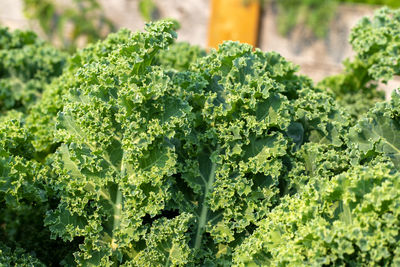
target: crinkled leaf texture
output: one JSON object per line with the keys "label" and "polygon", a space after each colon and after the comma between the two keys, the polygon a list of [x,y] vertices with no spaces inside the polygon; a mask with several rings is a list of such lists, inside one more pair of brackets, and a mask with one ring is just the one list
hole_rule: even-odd
{"label": "crinkled leaf texture", "polygon": [[[50,213],[46,221],[53,233],[69,240],[76,236],[85,236],[85,240],[76,256],[77,262],[82,265],[91,265],[95,266],[134,261],[142,257],[140,253],[142,245],[139,241],[148,236],[151,243],[152,226],[141,223],[146,215],[154,217],[164,209],[166,201],[171,198],[172,175],[176,172],[176,156],[171,140],[175,135],[177,128],[182,129],[187,125],[186,117],[190,110],[189,105],[179,97],[180,92],[167,75],[158,67],[150,66],[155,54],[173,41],[175,34],[172,30],[173,23],[164,22],[147,25],[147,32],[134,34],[122,45],[100,60],[78,69],[74,78],[78,86],[71,90],[63,110],[59,115],[57,138],[65,143],[60,147],[53,166],[60,176],[53,186],[63,192],[58,209]],[[184,242],[182,246],[175,244],[176,251],[167,257],[171,262],[182,261],[181,257],[189,254],[185,251]],[[170,229],[165,229],[166,244],[175,240],[182,243],[186,238],[184,232],[169,233]],[[176,218],[176,223],[180,224],[187,220],[181,215]],[[165,249],[154,244],[155,248],[160,250],[159,254],[163,254]],[[163,257],[155,253],[154,259]]]}
{"label": "crinkled leaf texture", "polygon": [[28,253],[26,253],[23,249],[19,248],[17,248],[13,250],[0,242],[0,266],[3,267],[9,266],[24,267],[45,267],[46,265],[41,262],[36,258]]}
{"label": "crinkled leaf texture", "polygon": [[174,40],[173,24],[165,21],[147,25],[146,32],[131,34],[115,43],[109,42],[107,53],[99,49],[88,63],[76,68],[66,80],[74,79],[64,98],[64,107],[58,116],[56,138],[62,144],[52,160],[57,177],[52,183],[53,188],[59,192],[61,200],[59,206],[48,214],[46,221],[54,236],[61,236],[65,241],[83,236],[84,240],[75,256],[78,265],[91,266],[122,264],[129,266],[153,266],[230,265],[232,253],[245,237],[252,233],[257,222],[265,219],[271,208],[279,203],[282,196],[298,189],[300,181],[292,178],[288,173],[305,158],[297,152],[306,142],[330,148],[340,148],[343,144],[343,136],[350,120],[337,109],[332,98],[315,88],[308,78],[296,75],[297,68],[275,53],[264,53],[247,45],[227,41],[219,49],[192,63],[184,70],[166,71],[153,62]]}
{"label": "crinkled leaf texture", "polygon": [[[190,135],[179,141],[177,148],[180,179],[177,190],[184,206],[180,207],[197,215],[194,238],[194,248],[202,260],[196,264],[210,263],[223,265],[229,263],[231,253],[244,237],[253,231],[255,222],[263,219],[272,207],[278,203],[281,196],[288,193],[295,187],[288,175],[296,159],[293,155],[304,143],[311,142],[341,147],[343,130],[348,120],[336,108],[331,98],[312,87],[311,83],[307,78],[295,75],[297,68],[275,53],[264,53],[247,45],[231,42],[226,42],[206,57],[197,61],[191,68],[191,73],[179,74],[175,76],[181,84],[192,107],[193,123]],[[191,84],[184,82],[190,78],[184,75],[191,75]],[[182,192],[187,185],[190,189]]]}
{"label": "crinkled leaf texture", "polygon": [[47,170],[43,165],[33,160],[34,150],[31,142],[32,138],[19,120],[10,120],[0,123],[0,203],[4,203],[8,206],[17,209],[25,203],[42,203],[47,201],[46,191],[42,178],[47,176]]}
{"label": "crinkled leaf texture", "polygon": [[[74,248],[74,243],[68,244],[61,244],[61,240],[51,240],[49,230],[44,227],[43,223],[46,212],[49,208],[49,202],[58,203],[51,190],[47,185],[47,181],[52,179],[51,172],[47,166],[35,160],[36,154],[32,142],[33,138],[24,126],[22,116],[17,119],[8,117],[8,115],[15,114],[17,118],[21,113],[9,112],[7,116],[3,116],[0,122],[0,232],[0,243],[9,246],[14,252],[15,248],[22,248],[26,251],[27,255],[34,255],[42,262],[46,264],[59,262],[69,253],[68,249]],[[38,263],[32,264],[25,260],[25,256],[20,255],[19,249],[8,256],[5,250],[0,252],[0,266],[10,266],[43,266]]]}
{"label": "crinkled leaf texture", "polygon": [[40,97],[44,86],[54,78],[60,75],[66,60],[66,55],[60,51],[38,39],[36,35],[32,32],[23,32],[18,30],[11,32],[6,28],[0,27],[0,116],[10,110],[18,110],[25,113]]}
{"label": "crinkled leaf texture", "polygon": [[[265,53],[246,44],[227,42],[207,55],[196,47],[175,43],[174,23],[164,21],[147,24],[146,32],[138,33],[123,30],[79,52],[70,58],[63,75],[45,86],[42,100],[31,108],[32,102],[26,101],[30,114],[7,94],[7,113],[0,116],[0,265],[42,266],[33,255],[45,263],[59,261],[68,266],[250,266],[399,265],[400,197],[399,178],[400,149],[399,136],[400,96],[395,94],[390,102],[378,104],[348,132],[355,119],[375,98],[373,79],[386,81],[398,72],[398,12],[384,9],[371,21],[366,19],[353,31],[352,42],[358,54],[357,60],[349,64],[349,74],[331,82],[339,95],[348,89],[361,89],[351,102],[344,98],[342,104],[359,104],[352,112],[352,121],[330,96],[313,85],[310,79],[296,74],[298,68],[275,53]],[[52,53],[36,49],[36,37],[30,33],[16,32],[14,36],[0,29],[0,50],[14,50],[4,54],[2,63],[12,74],[20,72],[20,77],[11,75],[0,81],[3,87],[21,97],[19,86],[27,68],[55,74],[54,61],[41,61]],[[47,76],[23,83],[30,90],[48,83],[52,78]],[[44,215],[46,226],[56,240],[50,242],[42,224]],[[49,259],[48,247],[58,256]],[[363,74],[354,79],[354,73]]]}
{"label": "crinkled leaf texture", "polygon": [[368,69],[369,74],[377,81],[383,81],[385,82],[393,78],[393,75],[400,75],[400,69],[399,51],[400,47],[400,10],[392,10],[388,8],[382,8],[377,11],[372,19],[366,17],[362,19],[352,31],[350,38],[350,42],[353,48],[356,52],[358,56],[366,65],[370,66]]}
{"label": "crinkled leaf texture", "polygon": [[332,91],[339,103],[353,118],[355,123],[357,119],[361,118],[376,103],[384,100],[384,90],[378,90],[381,81],[385,83],[400,73],[399,48],[400,50],[400,14],[399,10],[391,10],[386,7],[375,12],[373,18],[364,18],[352,29],[350,37],[350,42],[355,52],[354,58],[350,61],[348,58],[344,63],[344,71],[340,74],[325,78],[318,86]]}
{"label": "crinkled leaf texture", "polygon": [[202,49],[200,47],[191,45],[185,42],[177,42],[169,46],[167,50],[160,51],[156,57],[156,64],[160,65],[162,68],[166,69],[170,68],[174,70],[183,71],[188,70],[191,64],[195,64],[196,60],[206,55],[206,52]]}
{"label": "crinkled leaf texture", "polygon": [[331,265],[336,266],[395,266],[400,264],[400,250],[398,244],[400,228],[400,197],[399,193],[400,179],[399,173],[394,171],[393,165],[378,158],[368,166],[357,166],[331,179],[319,179],[308,185],[302,194],[288,197],[268,215],[266,219],[258,223],[258,228],[241,246],[234,254],[234,263],[238,266],[313,266]]}
{"label": "crinkled leaf texture", "polygon": [[369,72],[371,66],[363,60],[361,60],[356,56],[352,61],[348,60],[344,61],[344,71],[340,74],[331,76],[326,78],[318,84],[318,86],[332,92],[335,99],[343,110],[345,112],[351,115],[354,124],[364,115],[377,103],[385,100],[385,92],[382,90],[378,90],[380,80],[375,80]]}
{"label": "crinkled leaf texture", "polygon": [[74,88],[78,86],[74,78],[76,70],[101,58],[109,54],[121,44],[125,43],[133,33],[127,30],[120,30],[118,33],[109,35],[104,41],[89,45],[84,49],[69,57],[63,72],[61,76],[53,80],[50,84],[46,84],[43,89],[44,90],[41,98],[31,109],[26,120],[27,126],[34,137],[33,144],[36,151],[45,155],[54,152],[58,145],[54,135],[55,131],[55,126],[58,112],[62,111],[64,103],[63,96],[67,94],[70,88]]}
{"label": "crinkled leaf texture", "polygon": [[354,156],[353,160],[355,164],[373,159],[378,155],[383,155],[389,157],[393,162],[396,168],[400,170],[400,126],[399,122],[400,114],[400,96],[398,92],[394,92],[390,101],[379,103],[363,118],[359,120],[357,124],[350,130],[349,138],[351,143],[350,144]]}

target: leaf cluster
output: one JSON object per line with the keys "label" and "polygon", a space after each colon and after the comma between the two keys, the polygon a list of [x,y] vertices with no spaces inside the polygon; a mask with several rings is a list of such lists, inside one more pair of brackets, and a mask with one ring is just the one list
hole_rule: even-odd
{"label": "leaf cluster", "polygon": [[[85,240],[74,254],[77,263],[83,265],[108,265],[117,264],[152,266],[168,262],[172,265],[225,264],[229,262],[234,248],[253,231],[256,222],[264,219],[271,208],[278,204],[282,196],[296,191],[296,183],[290,179],[289,173],[296,161],[295,153],[303,144],[311,142],[340,148],[344,141],[342,137],[348,124],[348,118],[337,109],[333,99],[314,87],[309,79],[296,74],[297,68],[275,53],[264,53],[247,45],[231,42],[221,45],[219,49],[191,63],[168,65],[161,59],[175,49],[165,50],[174,41],[173,22],[163,22],[148,25],[145,33],[129,34],[125,32],[112,36],[99,46],[111,45],[109,50],[89,48],[88,53],[94,56],[78,57],[86,63],[72,71],[75,75],[63,74],[69,89],[62,99],[63,106],[57,117],[55,138],[61,145],[51,160],[56,177],[50,184],[60,195],[60,202],[56,209],[49,212],[45,222],[55,237],[70,241],[78,237]],[[118,43],[110,41],[118,35]]]}
{"label": "leaf cluster", "polygon": [[395,76],[400,74],[399,51],[400,41],[399,37],[400,17],[400,12],[397,10],[392,10],[384,8],[377,11],[372,19],[364,18],[355,26],[350,35],[350,42],[356,54],[352,60],[346,60],[344,63],[344,72],[338,75],[328,77],[321,82],[318,86],[332,92],[341,105],[352,117],[354,122],[374,106],[376,103],[384,100],[384,92],[379,89],[381,83],[386,83]]}
{"label": "leaf cluster", "polygon": [[[365,20],[353,31],[352,40],[358,58],[347,66],[365,73],[365,78],[346,72],[341,80],[330,80],[335,86],[334,94],[314,85],[310,78],[297,74],[298,68],[275,52],[263,52],[248,45],[229,41],[207,54],[197,47],[176,43],[175,24],[169,20],[147,24],[144,32],[133,33],[125,29],[79,51],[69,58],[62,74],[43,87],[43,96],[23,114],[13,111],[1,117],[0,125],[0,264],[30,266],[216,266],[399,265],[400,205],[399,184],[400,144],[398,139],[400,108],[400,97],[396,92],[390,101],[378,103],[360,118],[346,109],[340,95],[355,93],[362,95],[374,94],[375,87],[363,79],[376,82],[392,70],[395,75],[397,65],[383,58],[394,58],[393,49],[396,45],[396,11],[381,10],[372,21]],[[361,106],[356,112],[366,109],[363,102],[354,101]],[[387,40],[376,38],[383,31]],[[365,34],[364,27],[375,34]]]}
{"label": "leaf cluster", "polygon": [[25,32],[17,30],[11,33],[7,28],[0,28],[0,117],[10,110],[14,110],[26,113],[29,108],[40,98],[44,85],[48,83],[55,77],[60,75],[66,60],[66,55],[38,39],[36,35],[32,32]]}

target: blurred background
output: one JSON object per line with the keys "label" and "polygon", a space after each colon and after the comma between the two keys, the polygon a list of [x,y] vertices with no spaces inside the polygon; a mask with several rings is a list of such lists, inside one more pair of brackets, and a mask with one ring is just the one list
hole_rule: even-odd
{"label": "blurred background", "polygon": [[[363,16],[371,16],[376,9],[384,5],[394,8],[400,7],[400,0],[0,0],[0,24],[13,29],[30,29],[36,31],[38,35],[59,47],[71,52],[78,48],[82,48],[88,43],[103,38],[109,33],[124,27],[134,30],[142,29],[146,21],[168,18],[176,19],[182,25],[178,31],[178,40],[205,48],[215,47],[224,40],[237,40],[249,43],[265,51],[276,51],[300,66],[300,71],[317,81],[327,76],[339,73],[342,69],[342,61],[352,56],[352,49],[348,42],[350,30]],[[385,86],[387,91],[400,86],[399,77]]]}

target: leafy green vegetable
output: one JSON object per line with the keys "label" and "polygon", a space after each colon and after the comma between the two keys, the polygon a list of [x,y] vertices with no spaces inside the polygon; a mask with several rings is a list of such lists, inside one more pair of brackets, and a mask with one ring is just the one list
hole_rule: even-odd
{"label": "leafy green vegetable", "polygon": [[193,46],[188,43],[184,42],[178,42],[169,46],[168,50],[163,50],[158,53],[156,57],[156,63],[166,69],[171,68],[180,71],[188,70],[190,65],[194,63],[198,59],[205,56],[206,52],[198,46]]}
{"label": "leafy green vegetable", "polygon": [[167,22],[148,26],[148,32],[134,34],[124,45],[97,61],[78,69],[74,78],[78,85],[70,90],[69,99],[58,119],[59,125],[58,138],[66,143],[58,150],[54,166],[59,176],[54,186],[61,191],[61,202],[57,209],[48,216],[46,223],[55,235],[61,236],[65,240],[70,240],[76,236],[85,236],[85,242],[81,246],[81,251],[75,254],[77,261],[84,265],[104,265],[121,262],[129,255],[136,254],[138,249],[133,242],[139,240],[145,233],[146,227],[140,223],[146,214],[154,216],[163,208],[165,199],[171,194],[167,189],[170,185],[176,159],[168,139],[174,136],[176,128],[184,126],[189,106],[176,96],[179,92],[178,88],[174,88],[168,76],[158,67],[150,67],[155,53],[172,42],[175,34],[172,30],[173,24]]}
{"label": "leafy green vegetable", "polygon": [[400,44],[400,10],[391,10],[387,8],[382,8],[377,11],[372,19],[364,17],[352,31],[350,38],[350,41],[360,60],[369,67],[368,73],[377,81],[381,81],[385,82],[393,78],[393,75],[398,75],[400,72],[399,50]]}
{"label": "leafy green vegetable", "polygon": [[[378,265],[399,265],[400,253],[397,245],[400,231],[399,200],[399,156],[400,146],[397,140],[400,100],[398,93],[394,93],[390,102],[378,103],[362,117],[357,112],[368,109],[367,105],[373,105],[373,98],[378,81],[386,81],[397,73],[395,61],[387,63],[395,57],[390,54],[391,48],[396,46],[397,12],[384,9],[376,13],[371,22],[366,19],[356,27],[352,34],[352,42],[357,54],[354,62],[347,62],[346,73],[326,80],[325,85],[330,83],[343,106],[348,105],[344,111],[351,111],[355,125],[343,137],[346,141],[342,149],[334,149],[316,144],[306,144],[298,150],[299,164],[295,164],[289,176],[298,181],[297,194],[285,196],[277,207],[271,210],[265,219],[256,223],[255,230],[236,250],[233,255],[234,264],[240,266],[276,266],[299,266],[344,265],[355,266]],[[366,98],[365,102],[359,101],[362,97]],[[351,103],[347,98],[355,98]],[[359,115],[361,119],[356,120]]]}
{"label": "leafy green vegetable", "polygon": [[365,118],[360,119],[354,127],[350,131],[350,135],[351,145],[353,149],[353,153],[357,162],[361,162],[370,160],[374,158],[378,155],[383,155],[391,158],[396,168],[400,169],[400,144],[398,138],[398,133],[400,130],[399,117],[400,101],[400,97],[397,92],[393,92],[392,99],[389,103],[384,102],[378,104],[367,114]]}
{"label": "leafy green vegetable", "polygon": [[19,31],[9,32],[7,28],[0,28],[0,116],[10,110],[15,109],[24,112],[39,99],[44,85],[48,83],[55,77],[61,74],[65,61],[65,55],[52,47],[39,40],[33,32],[23,32]]}
{"label": "leafy green vegetable", "polygon": [[[49,264],[63,260],[75,246],[75,241],[68,245],[61,244],[61,240],[50,240],[50,230],[45,228],[43,224],[46,212],[51,206],[50,201],[58,202],[55,194],[48,186],[48,180],[53,177],[48,167],[35,160],[38,156],[35,151],[32,142],[33,138],[24,126],[23,119],[17,119],[9,118],[0,123],[0,226],[0,246],[5,245],[11,248],[23,249],[28,253],[34,255],[40,259],[42,263]],[[11,253],[8,257],[6,252],[3,251],[5,259],[0,257],[0,264],[6,264],[3,266],[28,266],[23,264],[24,258],[19,259],[19,252]]]}
{"label": "leafy green vegetable", "polygon": [[174,41],[173,22],[161,22],[147,25],[147,32],[134,34],[116,45],[107,54],[100,50],[90,63],[76,69],[73,76],[64,76],[70,89],[64,98],[64,106],[58,117],[56,139],[62,144],[53,158],[53,167],[58,176],[52,183],[59,193],[61,199],[57,209],[49,213],[46,222],[53,234],[67,240],[83,236],[84,241],[75,255],[78,264],[95,266],[116,264],[137,265],[177,264],[228,264],[233,250],[245,236],[252,232],[255,223],[265,218],[271,208],[277,204],[282,196],[295,189],[296,184],[289,179],[288,174],[296,158],[294,154],[304,143],[311,142],[330,147],[341,147],[348,120],[336,107],[332,99],[314,87],[308,78],[296,75],[297,68],[275,53],[264,53],[249,46],[233,42],[224,43],[219,49],[187,66],[184,71],[167,71],[153,62],[166,54],[162,52]]}
{"label": "leafy green vegetable", "polygon": [[378,90],[378,81],[375,81],[373,77],[369,73],[370,67],[356,57],[353,61],[348,60],[344,61],[344,69],[343,73],[325,78],[324,80],[320,82],[318,86],[326,90],[331,91],[339,104],[352,118],[354,123],[363,115],[369,111],[376,103],[385,100],[385,92]]}
{"label": "leafy green vegetable", "polygon": [[[28,103],[22,108],[13,106],[0,116],[0,266],[248,266],[399,265],[400,206],[399,145],[397,138],[400,117],[400,95],[395,93],[390,102],[383,102],[369,108],[380,95],[376,90],[379,81],[385,81],[397,73],[397,63],[385,60],[395,58],[397,12],[383,9],[370,24],[364,21],[353,31],[352,40],[358,54],[340,77],[327,79],[322,86],[330,86],[338,101],[324,88],[315,87],[309,78],[297,74],[298,67],[273,52],[265,53],[248,45],[229,41],[207,54],[199,48],[176,42],[175,22],[165,21],[147,24],[144,32],[121,31],[78,52],[69,58],[61,77],[47,76],[53,66],[42,66],[28,56],[11,67],[23,75],[34,65],[47,74],[40,81],[39,99]],[[18,32],[0,37],[0,46],[8,51],[36,44],[36,37],[29,33]],[[359,113],[369,110],[360,120]],[[354,93],[352,102],[347,97]],[[364,27],[373,33],[364,33]]]}
{"label": "leafy green vegetable", "polygon": [[370,265],[396,265],[400,263],[400,251],[398,247],[398,237],[400,229],[400,220],[399,207],[400,203],[399,186],[400,177],[398,172],[394,172],[390,164],[377,160],[369,166],[357,166],[331,179],[317,179],[306,188],[302,194],[287,198],[269,214],[267,218],[259,223],[257,229],[242,245],[234,255],[234,261],[238,266],[259,265],[284,266],[313,266],[332,265],[336,266],[349,265],[363,266]]}
{"label": "leafy green vegetable", "polygon": [[42,97],[38,103],[33,106],[26,120],[27,122],[27,126],[34,137],[33,144],[36,150],[40,153],[46,155],[54,151],[58,144],[55,140],[54,134],[57,115],[58,112],[62,110],[64,103],[61,96],[65,95],[76,84],[74,80],[75,72],[86,64],[89,64],[108,54],[114,49],[119,46],[119,43],[124,43],[130,38],[131,34],[128,30],[122,30],[115,34],[110,34],[106,40],[90,45],[69,58],[63,73],[61,76],[53,80],[51,84],[44,86],[44,91]]}
{"label": "leafy green vegetable", "polygon": [[13,266],[20,267],[24,266],[29,267],[42,267],[46,266],[37,259],[34,256],[27,253],[22,249],[20,248],[13,250],[6,246],[0,243],[0,266]]}
{"label": "leafy green vegetable", "polygon": [[352,31],[350,37],[350,42],[356,54],[353,61],[345,60],[344,65],[345,69],[343,73],[329,77],[320,83],[320,87],[331,90],[340,104],[352,115],[354,122],[364,114],[378,102],[384,100],[384,91],[377,91],[379,82],[385,83],[400,73],[399,51],[400,43],[400,11],[394,11],[384,8],[377,11],[372,19],[366,17],[362,19]]}
{"label": "leafy green vegetable", "polygon": [[12,120],[0,124],[0,163],[0,168],[2,176],[0,178],[0,200],[5,200],[7,205],[11,205],[17,208],[21,201],[21,196],[24,201],[28,200],[40,203],[41,202],[46,201],[46,191],[38,184],[35,185],[41,166],[30,159],[34,158],[34,150],[31,141],[32,137],[30,135],[22,126],[20,121]]}

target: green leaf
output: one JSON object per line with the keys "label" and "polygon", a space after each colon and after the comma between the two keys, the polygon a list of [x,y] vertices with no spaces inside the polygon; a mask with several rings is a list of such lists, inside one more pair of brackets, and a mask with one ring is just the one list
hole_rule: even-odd
{"label": "green leaf", "polygon": [[350,134],[349,136],[353,149],[355,149],[355,153],[359,153],[358,160],[363,160],[375,155],[376,154],[381,154],[390,158],[393,162],[396,168],[400,168],[400,141],[398,138],[398,134],[400,131],[400,125],[397,119],[397,115],[395,115],[399,107],[398,103],[399,101],[399,97],[397,93],[394,93],[390,104],[386,103],[381,103],[371,110],[366,117],[362,119],[350,130]]}

